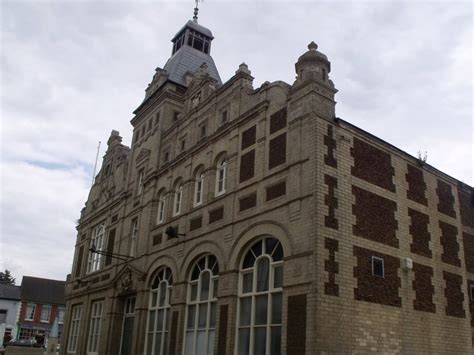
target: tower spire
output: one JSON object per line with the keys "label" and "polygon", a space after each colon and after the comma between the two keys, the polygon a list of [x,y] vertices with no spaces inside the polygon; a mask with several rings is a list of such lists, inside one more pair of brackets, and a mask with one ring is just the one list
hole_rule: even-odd
{"label": "tower spire", "polygon": [[194,13],[193,20],[196,24],[198,21],[198,12],[199,10],[198,5],[199,1],[203,2],[203,0],[195,0],[195,4],[196,4],[194,9]]}

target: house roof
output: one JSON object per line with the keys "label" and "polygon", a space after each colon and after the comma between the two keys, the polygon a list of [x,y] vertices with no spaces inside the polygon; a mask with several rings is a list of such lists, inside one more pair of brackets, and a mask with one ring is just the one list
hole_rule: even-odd
{"label": "house roof", "polygon": [[21,300],[31,302],[55,304],[65,304],[65,281],[61,281],[28,276],[24,276],[21,285]]}
{"label": "house roof", "polygon": [[4,284],[0,284],[0,299],[19,300],[21,299],[21,290],[20,286],[10,285]]}

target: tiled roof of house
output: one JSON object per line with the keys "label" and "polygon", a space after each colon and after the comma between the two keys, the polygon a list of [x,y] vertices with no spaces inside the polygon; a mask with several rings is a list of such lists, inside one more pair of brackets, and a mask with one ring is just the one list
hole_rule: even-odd
{"label": "tiled roof of house", "polygon": [[19,300],[21,299],[21,295],[20,286],[10,285],[4,284],[0,284],[0,299]]}
{"label": "tiled roof of house", "polygon": [[65,281],[61,281],[28,276],[24,276],[21,285],[21,301],[54,304],[65,304]]}

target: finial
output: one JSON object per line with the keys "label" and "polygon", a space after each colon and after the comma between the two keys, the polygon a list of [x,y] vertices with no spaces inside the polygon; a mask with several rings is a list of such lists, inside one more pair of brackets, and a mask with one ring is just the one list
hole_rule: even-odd
{"label": "finial", "polygon": [[315,50],[313,51],[317,50],[318,46],[313,40],[308,46],[309,51],[310,50]]}
{"label": "finial", "polygon": [[198,21],[198,10],[199,12],[198,5],[199,1],[204,1],[202,0],[195,0],[196,5],[194,9],[194,12],[193,21],[197,23]]}

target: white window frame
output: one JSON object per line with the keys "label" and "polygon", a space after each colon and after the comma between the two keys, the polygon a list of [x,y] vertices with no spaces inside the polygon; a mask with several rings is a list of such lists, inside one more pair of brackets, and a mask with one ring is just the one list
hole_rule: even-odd
{"label": "white window frame", "polygon": [[[52,306],[48,304],[43,304],[42,307],[40,319],[40,322],[49,323],[51,315]],[[47,309],[47,313],[46,311]],[[46,316],[47,314],[47,318]]]}
{"label": "white window frame", "polygon": [[176,216],[180,215],[182,207],[183,183],[180,183],[176,185],[174,196],[173,212],[173,216]]}
{"label": "white window frame", "polygon": [[[280,328],[280,334],[282,337],[283,313],[282,301],[283,295],[283,252],[281,244],[276,238],[270,237],[266,237],[255,242],[247,249],[242,258],[240,265],[238,292],[238,298],[235,345],[234,354],[240,353],[239,344],[239,331],[242,329],[249,329],[248,355],[254,355],[255,332],[258,329],[266,328],[266,334],[265,355],[272,355],[277,353],[271,349],[271,332],[272,328]],[[267,259],[269,263],[268,282],[268,290],[258,291],[257,279],[259,267],[258,266],[262,259]],[[265,295],[267,299],[266,304],[267,309],[266,320],[266,324],[255,324],[257,309],[257,297]],[[249,324],[241,325],[240,314],[243,300],[250,298],[250,305]],[[273,300],[279,297],[281,307],[279,311],[280,323],[272,323]],[[252,253],[255,258],[252,266],[244,268],[244,262],[248,253]],[[244,277],[248,275],[252,275],[251,284],[251,290],[244,291]],[[277,241],[272,251],[266,251],[266,241],[269,239]],[[279,269],[281,285],[275,287],[275,271]],[[278,248],[281,248],[281,260],[274,261],[273,257]],[[261,252],[258,256],[253,252],[253,248],[259,243],[261,243]],[[280,354],[282,349],[281,348],[282,344],[280,342]]]}
{"label": "white window frame", "polygon": [[130,246],[129,252],[129,256],[134,257],[136,254],[137,242],[139,233],[139,229],[138,218],[133,218],[135,219],[132,219],[131,231]]}
{"label": "white window frame", "polygon": [[100,341],[100,335],[102,319],[103,309],[103,301],[95,301],[91,303],[90,321],[89,328],[87,346],[87,355],[94,355],[98,354],[98,352]]}
{"label": "white window frame", "polygon": [[[217,302],[218,280],[218,273],[219,271],[217,259],[212,255],[206,255],[197,261],[193,268],[188,282],[187,303],[185,319],[185,324],[183,340],[183,355],[198,355],[205,354],[214,355],[214,346],[216,335]],[[202,298],[202,288],[203,284],[202,279],[206,272],[209,276],[209,282],[207,298]],[[204,334],[203,352],[198,350],[198,334]],[[199,325],[200,312],[204,309],[205,318],[204,326]],[[198,277],[193,279],[195,270],[199,272]],[[188,334],[191,341],[192,342],[188,343]]]}
{"label": "white window frame", "polygon": [[226,188],[227,172],[228,162],[226,157],[223,157],[218,161],[217,166],[216,173],[216,177],[215,196],[219,196],[225,193],[226,192]]}
{"label": "white window frame", "polygon": [[26,309],[25,320],[29,321],[33,321],[35,316],[36,308],[36,304],[32,303],[28,303]]}
{"label": "white window frame", "polygon": [[[169,332],[168,325],[168,315],[170,311],[170,294],[173,281],[171,271],[169,268],[163,268],[158,272],[157,276],[154,277],[152,286],[150,291],[149,306],[147,320],[145,343],[145,350],[144,354],[154,354],[158,353],[162,354],[167,354],[167,347],[169,346],[168,337]],[[161,333],[160,349],[159,353],[155,350],[156,345],[157,333]],[[158,328],[158,319],[160,314],[162,314],[161,328]],[[150,324],[150,318],[153,318],[152,322]],[[151,338],[151,344],[149,344],[150,336]],[[151,349],[147,348],[151,345]]]}
{"label": "white window frame", "polygon": [[81,318],[82,312],[82,304],[72,306],[71,315],[71,321],[69,329],[69,333],[67,349],[67,353],[75,353],[77,349],[78,339],[79,335]]}
{"label": "white window frame", "polygon": [[[374,276],[384,278],[385,276],[384,260],[382,257],[372,256],[371,258],[371,262],[372,276]],[[381,261],[382,269],[382,276],[378,275],[375,274],[375,263],[376,259],[377,261]]]}
{"label": "white window frame", "polygon": [[166,206],[165,193],[162,193],[159,198],[158,203],[157,223],[158,224],[160,224],[164,222],[165,220],[165,210]]}
{"label": "white window frame", "polygon": [[[95,227],[93,231],[90,243],[90,247],[94,246],[97,251],[103,251],[105,243],[105,227],[104,223],[101,223]],[[87,266],[87,273],[91,273],[100,270],[102,263],[102,255],[97,253],[93,253],[89,250],[89,254]]]}
{"label": "white window frame", "polygon": [[196,174],[195,186],[194,191],[194,205],[195,207],[201,205],[203,201],[203,197],[204,177],[204,172],[200,171]]}

